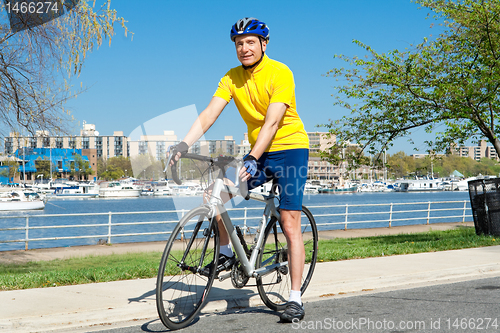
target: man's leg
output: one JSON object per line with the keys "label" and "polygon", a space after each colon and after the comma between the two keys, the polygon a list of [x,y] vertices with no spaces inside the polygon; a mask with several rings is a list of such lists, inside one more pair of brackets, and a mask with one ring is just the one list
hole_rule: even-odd
{"label": "man's leg", "polygon": [[[219,214],[216,217],[216,219],[218,224],[219,236],[220,246],[224,246],[229,245],[230,241],[229,236],[222,221],[222,219]],[[221,192],[221,197],[223,204],[224,204],[229,201],[232,197],[232,196],[225,192]],[[209,189],[207,193],[204,197],[204,203],[208,202],[210,197],[213,185],[210,185]],[[224,180],[225,185],[234,186],[234,183],[230,180],[226,178]]]}
{"label": "man's leg", "polygon": [[288,259],[291,282],[291,289],[295,291],[300,291],[302,280],[302,276],[305,263],[305,252],[300,223],[301,211],[287,210],[282,209],[280,212],[282,227],[287,241],[288,251]]}
{"label": "man's leg", "polygon": [[[219,235],[219,249],[220,247],[219,261],[217,269],[218,271],[227,270],[231,268],[235,261],[235,257],[231,246],[229,236],[224,225],[220,213],[215,216],[218,225]],[[226,193],[221,193],[221,198],[224,204],[231,199],[230,195]],[[204,202],[207,203],[210,197],[212,189],[212,184],[204,198]],[[212,262],[203,268],[205,274],[209,274],[208,273],[213,264]],[[225,184],[233,186],[234,184],[229,180],[225,178]]]}

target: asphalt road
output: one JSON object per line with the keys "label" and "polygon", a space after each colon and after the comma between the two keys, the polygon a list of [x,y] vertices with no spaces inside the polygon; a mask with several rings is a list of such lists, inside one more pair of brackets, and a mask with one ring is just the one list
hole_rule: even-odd
{"label": "asphalt road", "polygon": [[[265,308],[254,308],[236,311],[204,315],[188,327],[178,332],[292,332],[296,331],[317,332],[325,331],[342,332],[491,332],[500,332],[500,277],[486,279],[474,280],[463,282],[376,293],[362,296],[338,297],[305,304],[306,316],[302,322],[289,324],[280,323],[278,314]],[[165,332],[169,331],[157,320],[149,322],[139,323],[135,326],[94,332],[118,333],[147,332]]]}

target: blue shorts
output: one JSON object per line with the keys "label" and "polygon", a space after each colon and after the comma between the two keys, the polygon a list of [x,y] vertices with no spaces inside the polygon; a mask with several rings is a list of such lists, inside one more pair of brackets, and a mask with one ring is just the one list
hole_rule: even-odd
{"label": "blue shorts", "polygon": [[257,160],[257,171],[255,175],[248,180],[248,189],[251,190],[273,179],[278,184],[280,209],[293,210],[302,210],[302,203],[305,183],[306,183],[308,167],[308,157],[309,153],[308,149],[292,149],[273,152],[266,152]]}

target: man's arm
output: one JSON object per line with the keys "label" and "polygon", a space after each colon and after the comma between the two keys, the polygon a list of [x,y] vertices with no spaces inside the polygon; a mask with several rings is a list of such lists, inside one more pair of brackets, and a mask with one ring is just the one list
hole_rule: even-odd
{"label": "man's arm", "polygon": [[211,100],[209,104],[203,111],[199,116],[184,139],[182,140],[190,146],[200,139],[203,134],[213,125],[225,107],[229,103],[222,98],[214,96]]}
{"label": "man's arm", "polygon": [[[250,154],[258,160],[262,155],[268,147],[276,133],[278,129],[280,123],[287,109],[287,105],[283,103],[271,103],[268,107],[264,124],[259,132],[256,142]],[[242,169],[240,172],[240,176],[243,180],[247,180],[251,177],[247,172]]]}
{"label": "man's arm", "polygon": [[[192,126],[188,133],[183,140],[187,145],[189,147],[195,143],[215,122],[224,109],[228,102],[222,98],[214,96],[211,100],[209,104],[198,117]],[[174,159],[178,161],[181,155],[179,152]],[[172,160],[171,164],[175,163]]]}

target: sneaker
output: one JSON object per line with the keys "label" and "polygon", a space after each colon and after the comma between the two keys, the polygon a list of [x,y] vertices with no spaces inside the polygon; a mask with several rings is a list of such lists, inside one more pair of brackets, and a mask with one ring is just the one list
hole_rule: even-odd
{"label": "sneaker", "polygon": [[[233,257],[229,257],[223,254],[219,254],[217,270],[216,271],[216,278],[220,272],[225,270],[228,271],[230,270],[236,261],[235,255],[233,253]],[[213,262],[211,262],[201,269],[200,273],[205,276],[209,276],[211,270],[213,266]]]}
{"label": "sneaker", "polygon": [[293,301],[291,302],[287,302],[285,309],[285,310],[280,316],[280,320],[283,322],[289,323],[293,322],[294,319],[302,320],[304,318],[305,314],[304,307],[298,303]]}

